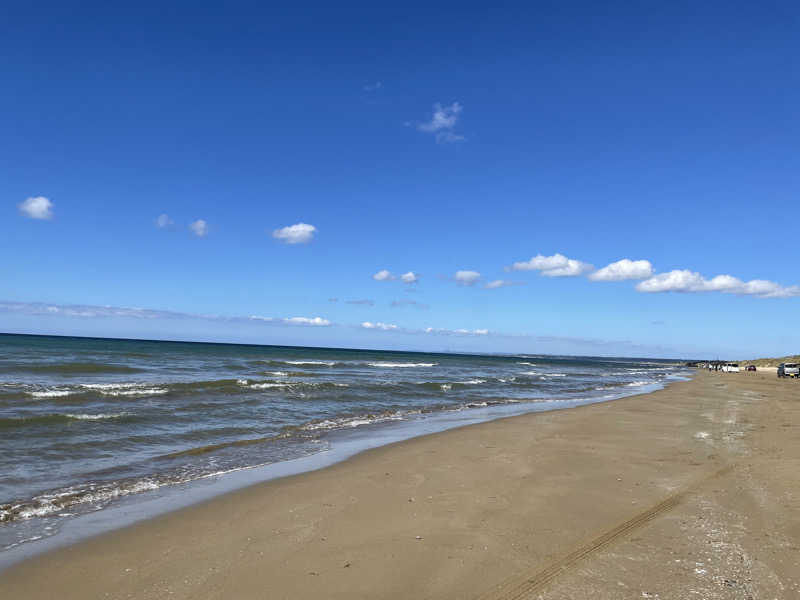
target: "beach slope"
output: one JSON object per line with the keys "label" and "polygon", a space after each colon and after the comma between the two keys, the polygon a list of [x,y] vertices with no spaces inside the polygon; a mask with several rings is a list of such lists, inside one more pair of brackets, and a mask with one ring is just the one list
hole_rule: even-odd
{"label": "beach slope", "polygon": [[21,563],[0,575],[0,598],[48,599],[125,598],[150,599],[297,598],[435,598],[439,599],[584,598],[797,598],[800,588],[800,383],[757,374],[700,373],[692,381],[676,383],[661,391],[602,404],[510,418],[435,434],[376,449],[324,470],[261,484]]}

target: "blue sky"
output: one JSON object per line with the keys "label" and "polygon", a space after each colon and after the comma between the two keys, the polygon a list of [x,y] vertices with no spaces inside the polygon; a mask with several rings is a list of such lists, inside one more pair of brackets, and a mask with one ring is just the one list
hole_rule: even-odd
{"label": "blue sky", "polygon": [[[125,7],[89,2],[73,5],[38,2],[12,7],[0,28],[0,133],[0,331],[386,348],[664,356],[775,355],[798,351],[797,328],[790,325],[800,309],[797,202],[800,77],[795,64],[799,10],[795,3],[512,3],[494,6],[407,3],[393,8],[370,4],[139,3]],[[384,269],[398,278],[376,281],[373,276]]]}

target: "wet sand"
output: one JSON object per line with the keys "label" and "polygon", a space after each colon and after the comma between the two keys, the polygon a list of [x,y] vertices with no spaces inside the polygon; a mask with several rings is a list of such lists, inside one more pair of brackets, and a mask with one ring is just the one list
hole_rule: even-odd
{"label": "wet sand", "polygon": [[0,598],[40,599],[135,598],[223,599],[374,598],[500,599],[523,598],[798,598],[800,590],[800,381],[779,380],[771,373],[700,373],[692,381],[677,383],[655,393],[561,411],[525,415],[448,431],[372,450],[327,469],[261,484],[28,560],[0,574]]}

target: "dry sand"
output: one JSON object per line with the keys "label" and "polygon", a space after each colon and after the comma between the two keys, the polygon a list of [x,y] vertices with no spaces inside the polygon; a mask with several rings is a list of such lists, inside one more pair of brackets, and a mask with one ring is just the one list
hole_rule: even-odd
{"label": "dry sand", "polygon": [[693,381],[677,383],[657,393],[563,411],[525,415],[436,434],[369,451],[329,469],[261,484],[30,560],[0,574],[0,599],[166,598],[225,599],[384,598],[388,599],[635,598],[800,598],[800,383],[754,373],[726,374],[700,372]]}

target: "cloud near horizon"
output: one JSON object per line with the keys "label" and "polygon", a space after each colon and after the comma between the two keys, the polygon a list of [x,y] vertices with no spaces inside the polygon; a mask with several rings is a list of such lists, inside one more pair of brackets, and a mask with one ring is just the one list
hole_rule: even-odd
{"label": "cloud near horizon", "polygon": [[511,271],[539,271],[543,276],[552,277],[574,277],[579,276],[594,270],[593,265],[577,260],[568,258],[559,253],[549,256],[537,255],[526,261],[515,262],[511,267],[507,267],[506,270]]}
{"label": "cloud near horizon", "polygon": [[612,281],[635,280],[646,279],[653,276],[653,268],[651,263],[647,260],[639,260],[633,261],[627,258],[612,263],[600,269],[589,274],[588,278],[593,281]]}
{"label": "cloud near horizon", "polygon": [[304,223],[298,223],[293,225],[274,230],[272,233],[272,237],[287,244],[303,244],[311,242],[317,230],[315,226]]}
{"label": "cloud near horizon", "polygon": [[36,197],[29,197],[18,205],[18,209],[21,214],[30,218],[40,220],[50,220],[53,216],[53,204],[48,198],[41,196]]}
{"label": "cloud near horizon", "polygon": [[56,316],[85,319],[100,318],[130,318],[143,320],[162,319],[192,319],[208,321],[239,323],[254,322],[269,323],[279,325],[299,325],[326,326],[333,325],[330,321],[321,317],[299,317],[277,318],[254,315],[248,317],[236,316],[208,315],[180,312],[176,311],[130,307],[118,307],[106,305],[61,304],[33,302],[0,301],[0,312],[22,314],[36,316]]}
{"label": "cloud near horizon", "polygon": [[800,286],[783,286],[772,281],[755,279],[746,282],[730,275],[718,275],[710,279],[706,279],[699,273],[684,269],[671,271],[657,274],[637,284],[636,291],[647,293],[660,293],[667,292],[690,293],[717,292],[739,295],[748,295],[763,298],[777,298],[800,297]]}
{"label": "cloud near horizon", "polygon": [[458,329],[452,329],[428,327],[421,331],[427,334],[444,335],[467,336],[485,336],[490,334],[489,329],[475,329],[471,330],[462,328]]}
{"label": "cloud near horizon", "polygon": [[370,322],[366,321],[361,323],[361,327],[365,329],[373,329],[386,331],[397,330],[400,328],[396,325],[392,324],[388,324],[381,322]]}

